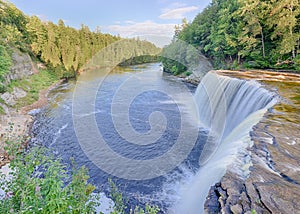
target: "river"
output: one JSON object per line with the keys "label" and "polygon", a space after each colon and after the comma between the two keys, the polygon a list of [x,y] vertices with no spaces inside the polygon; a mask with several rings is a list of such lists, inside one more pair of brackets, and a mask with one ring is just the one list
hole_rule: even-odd
{"label": "river", "polygon": [[[82,74],[78,81],[70,81],[61,85],[49,94],[50,104],[37,114],[32,130],[32,141],[36,144],[41,144],[49,148],[70,167],[72,157],[77,164],[86,166],[89,170],[90,182],[95,185],[99,191],[104,192],[109,196],[109,188],[108,177],[112,179],[119,187],[124,196],[129,199],[129,204],[142,206],[146,203],[157,205],[164,211],[178,200],[180,183],[185,183],[199,168],[198,160],[204,143],[206,139],[206,130],[199,128],[196,112],[191,110],[193,94],[197,87],[187,84],[183,84],[179,79],[163,74],[160,64],[143,64],[145,65],[117,68],[105,77],[101,70],[87,72]],[[107,166],[103,168],[89,156],[89,149],[93,151],[102,149],[97,143],[91,148],[83,149],[84,145],[78,141],[78,137],[88,139],[91,135],[85,125],[77,129],[84,129],[82,136],[74,126],[74,116],[82,122],[91,115],[94,115],[99,130],[106,144],[111,150],[119,155],[138,162],[142,169],[115,173],[108,170],[114,169],[119,162],[118,155],[114,160],[102,158],[100,162]],[[186,141],[192,142],[187,148],[179,147],[185,151],[181,158],[175,154],[176,162],[162,169],[161,165],[168,165],[170,156],[164,158],[164,154],[171,150],[177,142],[180,137]],[[139,135],[147,135],[139,145],[135,142],[130,142]],[[152,164],[156,168],[160,168],[161,172],[149,173],[149,168]],[[86,97],[93,99],[91,110],[87,106]],[[122,108],[128,114],[124,120]],[[76,103],[83,103],[74,110]],[[139,177],[131,178],[132,173]],[[145,163],[145,160],[153,160],[149,163]],[[132,135],[124,136],[128,132]],[[129,121],[125,121],[128,115]],[[96,97],[91,96],[95,93]],[[143,174],[139,175],[141,170]]]}
{"label": "river", "polygon": [[98,191],[105,193],[109,198],[109,177],[115,182],[131,206],[157,205],[163,213],[202,213],[207,195],[211,186],[220,181],[229,166],[241,177],[246,178],[250,175],[251,155],[246,151],[253,144],[249,134],[254,126],[262,119],[264,115],[277,101],[277,94],[269,91],[256,81],[249,81],[224,76],[215,71],[209,72],[202,80],[198,87],[193,86],[183,82],[177,78],[164,74],[158,63],[124,67],[116,67],[113,71],[109,72],[104,68],[83,73],[79,77],[77,81],[71,81],[60,86],[51,92],[49,105],[37,114],[32,130],[32,143],[41,144],[51,149],[70,169],[73,158],[77,164],[86,166],[89,170],[90,182],[96,186]]}

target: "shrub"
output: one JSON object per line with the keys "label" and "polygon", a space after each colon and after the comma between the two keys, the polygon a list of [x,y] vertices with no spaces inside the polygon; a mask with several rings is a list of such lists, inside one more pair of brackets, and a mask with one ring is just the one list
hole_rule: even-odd
{"label": "shrub", "polygon": [[4,81],[5,75],[8,73],[10,68],[12,64],[12,59],[10,55],[7,51],[5,47],[1,45],[0,46],[0,83]]}
{"label": "shrub", "polygon": [[[89,177],[85,167],[77,168],[73,162],[73,167],[71,175],[67,173],[66,168],[59,159],[55,159],[48,149],[40,147],[34,147],[27,151],[21,148],[14,143],[8,143],[7,151],[9,156],[14,158],[10,161],[11,174],[11,179],[7,179],[2,174],[0,184],[6,195],[0,202],[0,213],[95,213],[95,207],[99,204],[96,197],[91,197],[91,193],[94,191],[95,187],[87,183]],[[126,201],[118,190],[116,184],[109,180],[111,187],[111,196],[115,203],[113,214],[119,214],[126,213]],[[144,209],[137,207],[130,210],[130,214],[155,214],[159,212],[159,208],[146,205]],[[12,130],[13,125],[10,126]]]}
{"label": "shrub", "polygon": [[[110,190],[110,195],[112,199],[114,202],[114,211],[110,214],[123,214],[128,213],[127,206],[125,205],[128,201],[123,196],[123,195],[118,189],[117,185],[110,179],[109,178]],[[130,214],[157,214],[160,210],[159,208],[155,206],[151,206],[147,204],[146,204],[144,209],[138,206],[134,207],[135,208],[130,208],[129,213]]]}
{"label": "shrub", "polygon": [[14,157],[10,164],[12,179],[9,180],[2,178],[1,186],[4,190],[7,196],[0,201],[0,213],[94,213],[94,206],[96,202],[90,201],[90,195],[95,188],[95,187],[87,183],[88,176],[87,171],[84,167],[78,168],[74,166],[72,171],[72,175],[68,175],[65,168],[59,160],[53,158],[53,157],[47,149],[35,147],[24,153],[11,143],[10,146],[7,150],[11,158]]}

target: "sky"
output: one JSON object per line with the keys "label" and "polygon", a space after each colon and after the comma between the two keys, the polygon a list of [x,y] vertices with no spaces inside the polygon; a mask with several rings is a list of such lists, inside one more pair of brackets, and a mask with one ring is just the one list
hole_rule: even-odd
{"label": "sky", "polygon": [[170,41],[174,33],[174,28],[176,24],[180,24],[183,18],[187,18],[189,22],[210,3],[210,0],[180,0],[176,1],[166,0],[127,0],[125,1],[117,0],[50,0],[46,1],[32,0],[9,0],[13,3],[27,15],[36,15],[45,21],[51,21],[55,23],[61,18],[66,24],[72,27],[79,28],[83,24],[90,27],[91,30],[95,30],[97,26],[100,27],[101,32],[116,35],[123,37],[138,37],[150,40],[159,46],[164,45]]}

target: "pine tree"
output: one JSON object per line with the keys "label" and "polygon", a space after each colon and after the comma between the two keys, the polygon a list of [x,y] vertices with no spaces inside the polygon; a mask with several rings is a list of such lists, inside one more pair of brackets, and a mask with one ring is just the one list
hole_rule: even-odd
{"label": "pine tree", "polygon": [[255,0],[238,0],[240,5],[238,12],[242,17],[245,24],[243,30],[239,36],[239,41],[244,45],[244,49],[241,54],[244,56],[250,55],[249,52],[255,55],[261,54],[264,59],[266,57],[265,36],[267,30],[265,22],[268,15],[270,11],[270,5],[267,1]]}
{"label": "pine tree", "polygon": [[53,22],[49,22],[44,25],[46,25],[47,33],[47,42],[46,42],[44,50],[42,50],[41,58],[46,62],[50,63],[51,64],[55,67],[61,65],[61,59],[60,61],[61,55],[61,53],[58,46],[58,38],[57,40],[58,33],[57,26],[52,23]]}
{"label": "pine tree", "polygon": [[44,23],[42,23],[40,19],[36,16],[33,16],[29,18],[29,21],[26,26],[29,33],[29,40],[31,44],[31,48],[34,53],[40,57],[45,48],[47,41],[47,31],[45,27]]}
{"label": "pine tree", "polygon": [[274,40],[278,40],[277,52],[280,54],[291,54],[292,58],[296,58],[296,45],[299,40],[300,34],[298,26],[299,25],[300,7],[299,0],[272,0],[272,7],[268,21],[269,26],[273,28],[274,30],[271,38]]}

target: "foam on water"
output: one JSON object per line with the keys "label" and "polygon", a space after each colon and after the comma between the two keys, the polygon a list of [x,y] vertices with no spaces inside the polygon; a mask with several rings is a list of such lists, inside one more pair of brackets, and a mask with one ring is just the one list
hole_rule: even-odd
{"label": "foam on water", "polygon": [[268,109],[275,104],[276,100],[273,95],[256,82],[242,80],[221,76],[211,71],[204,77],[195,94],[195,99],[197,103],[199,112],[199,119],[204,126],[211,130],[199,160],[200,168],[196,175],[182,186],[180,190],[180,198],[173,209],[176,213],[188,213],[195,214],[204,212],[204,203],[210,187],[219,181],[225,173],[228,166],[232,166],[240,176],[247,177],[251,163],[248,157],[245,153],[245,148],[251,145],[250,132],[253,126],[258,123]]}

